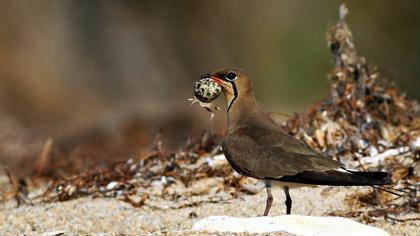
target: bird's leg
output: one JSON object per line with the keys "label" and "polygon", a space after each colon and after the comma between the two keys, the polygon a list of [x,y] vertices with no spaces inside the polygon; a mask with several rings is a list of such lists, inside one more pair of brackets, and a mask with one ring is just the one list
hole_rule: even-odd
{"label": "bird's leg", "polygon": [[267,216],[271,207],[273,201],[273,197],[271,191],[271,183],[265,183],[266,190],[267,194],[266,207],[264,212],[264,216]]}
{"label": "bird's leg", "polygon": [[286,200],[285,202],[287,210],[287,214],[291,214],[292,202],[292,200],[289,193],[289,188],[288,186],[284,186],[283,188],[286,196]]}

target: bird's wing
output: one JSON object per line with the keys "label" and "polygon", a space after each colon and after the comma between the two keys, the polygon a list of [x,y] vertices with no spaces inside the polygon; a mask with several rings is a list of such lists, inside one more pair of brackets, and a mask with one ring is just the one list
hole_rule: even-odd
{"label": "bird's wing", "polygon": [[286,175],[294,175],[303,171],[324,171],[336,169],[342,167],[341,163],[333,160],[318,153],[302,142],[280,129],[275,129],[256,127],[249,127],[245,128],[241,128],[230,134],[225,138],[222,145],[225,154],[229,162],[235,170],[242,174],[257,178],[279,178]]}

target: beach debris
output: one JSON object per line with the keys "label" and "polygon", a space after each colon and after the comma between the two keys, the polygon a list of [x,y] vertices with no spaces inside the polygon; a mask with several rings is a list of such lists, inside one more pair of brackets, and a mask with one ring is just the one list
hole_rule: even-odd
{"label": "beach debris", "polygon": [[365,58],[358,54],[353,39],[353,35],[345,21],[348,11],[343,4],[340,8],[340,19],[338,23],[330,28],[327,34],[328,47],[330,48],[335,64],[333,71],[328,75],[331,82],[330,91],[330,98],[315,104],[307,113],[297,114],[292,118],[284,122],[283,128],[289,133],[302,140],[315,149],[342,162],[349,168],[368,170],[382,170],[393,173],[393,179],[396,184],[394,188],[405,192],[404,196],[396,203],[387,202],[386,206],[404,209],[403,211],[409,211],[419,212],[420,208],[418,200],[420,196],[419,173],[414,171],[419,166],[420,114],[420,107],[417,101],[411,100],[392,83],[388,82],[377,67],[367,62]]}
{"label": "beach debris", "polygon": [[21,178],[19,178],[17,182],[14,177],[8,168],[6,166],[5,171],[9,181],[9,183],[12,187],[12,191],[11,193],[16,201],[17,207],[18,207],[23,204],[28,204],[32,205],[32,201],[29,197],[29,193],[28,186],[25,179]]}
{"label": "beach debris", "polygon": [[[131,159],[121,162],[117,162],[107,167],[73,176],[56,179],[42,195],[41,202],[65,201],[85,196],[102,197],[113,197],[127,202],[135,207],[149,206],[154,209],[169,208],[174,209],[208,203],[227,202],[240,193],[251,192],[255,193],[259,190],[248,181],[242,181],[245,177],[238,175],[234,175],[222,153],[219,144],[220,137],[206,132],[196,139],[188,141],[184,149],[175,152],[153,151],[135,160]],[[166,200],[165,206],[154,205],[151,200],[159,198],[158,202],[163,203],[162,200]]]}

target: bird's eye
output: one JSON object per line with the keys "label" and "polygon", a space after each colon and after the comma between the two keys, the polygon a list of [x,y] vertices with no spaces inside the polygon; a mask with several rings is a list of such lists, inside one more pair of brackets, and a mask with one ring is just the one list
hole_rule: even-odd
{"label": "bird's eye", "polygon": [[225,79],[229,81],[233,81],[237,79],[237,77],[236,73],[232,72],[228,72],[225,76]]}

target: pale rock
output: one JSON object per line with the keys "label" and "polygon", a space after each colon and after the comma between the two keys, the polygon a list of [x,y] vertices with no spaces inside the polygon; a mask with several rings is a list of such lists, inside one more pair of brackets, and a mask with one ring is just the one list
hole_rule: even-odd
{"label": "pale rock", "polygon": [[237,218],[238,217],[220,216],[211,216],[203,219],[194,224],[192,231],[220,232],[243,233],[262,233],[283,232],[297,235],[308,236],[333,236],[337,235],[344,236],[351,236],[355,235],[360,236],[389,236],[389,234],[383,230],[371,226],[365,225],[349,219],[340,217],[321,217],[313,216],[291,215],[281,215],[283,216],[269,217]]}
{"label": "pale rock", "polygon": [[119,185],[118,182],[114,181],[113,181],[109,183],[108,183],[106,187],[106,190],[112,190],[118,186]]}
{"label": "pale rock", "polygon": [[54,230],[56,231],[51,231],[45,232],[42,234],[40,235],[45,236],[55,236],[64,235],[65,232],[62,230]]}

